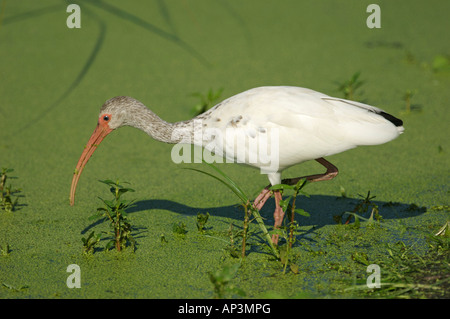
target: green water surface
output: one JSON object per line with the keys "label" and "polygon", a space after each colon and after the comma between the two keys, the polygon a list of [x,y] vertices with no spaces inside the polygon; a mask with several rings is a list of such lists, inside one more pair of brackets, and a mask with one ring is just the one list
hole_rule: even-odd
{"label": "green water surface", "polygon": [[[371,264],[387,258],[386,245],[402,240],[421,254],[426,250],[425,233],[434,234],[449,218],[449,128],[450,74],[448,67],[450,19],[448,1],[376,1],[381,9],[381,29],[369,29],[366,24],[368,1],[287,1],[206,1],[72,1],[81,7],[81,29],[69,29],[66,24],[68,1],[1,0],[0,5],[0,167],[13,168],[11,184],[22,189],[18,210],[11,213],[0,211],[0,246],[9,245],[9,252],[0,255],[0,298],[211,298],[215,296],[209,274],[241,261],[226,250],[230,240],[227,230],[232,222],[237,229],[242,226],[243,214],[233,193],[210,177],[182,168],[189,167],[208,170],[203,164],[174,164],[170,156],[172,146],[154,141],[141,131],[126,127],[108,136],[87,165],[78,185],[75,207],[69,205],[70,184],[77,161],[96,124],[99,109],[105,100],[118,95],[127,95],[139,99],[165,120],[172,122],[192,118],[191,109],[198,101],[191,93],[223,89],[223,99],[248,89],[264,85],[291,85],[311,88],[333,96],[344,97],[338,86],[358,71],[363,84],[356,92],[355,99],[383,108],[404,121],[405,134],[385,145],[359,148],[327,158],[341,170],[335,180],[308,185],[309,198],[300,196],[296,204],[309,213],[311,217],[297,217],[300,227],[293,253],[300,272],[282,274],[283,266],[270,255],[256,223],[251,224],[252,234],[246,257],[229,284],[225,297],[354,297],[344,288],[367,276],[366,267],[351,258],[357,253],[366,255]],[[83,255],[81,238],[93,230],[108,230],[108,224],[87,220],[102,203],[97,197],[108,198],[108,189],[97,181],[105,179],[128,181],[136,191],[125,196],[137,199],[137,205],[129,211],[129,217],[135,228],[136,252],[105,252],[100,249],[90,256]],[[336,224],[332,217],[353,208],[360,195],[366,195],[370,189],[386,226],[371,228],[364,224],[358,229]],[[233,164],[219,164],[220,168],[253,197],[269,182],[256,170]],[[323,168],[311,161],[288,169],[283,176],[292,177],[322,172]],[[78,264],[81,270],[81,288],[67,288],[67,266]],[[206,235],[197,232],[196,215],[210,213]],[[261,212],[269,229],[273,222],[273,199]],[[183,237],[173,233],[173,223],[185,223],[187,232]],[[407,89],[416,92],[411,100],[412,111],[408,113],[404,96]],[[345,189],[347,198],[341,198],[341,188]],[[431,209],[438,204],[448,209]]]}

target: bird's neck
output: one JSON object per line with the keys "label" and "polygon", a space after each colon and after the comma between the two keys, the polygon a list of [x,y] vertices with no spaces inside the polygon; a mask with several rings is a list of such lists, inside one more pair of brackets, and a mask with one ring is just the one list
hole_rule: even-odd
{"label": "bird's neck", "polygon": [[181,142],[188,143],[193,143],[194,127],[192,121],[187,121],[172,123],[167,122],[163,120],[152,111],[145,107],[143,111],[135,114],[130,120],[128,125],[135,127],[145,132],[154,139],[166,143],[176,144]]}

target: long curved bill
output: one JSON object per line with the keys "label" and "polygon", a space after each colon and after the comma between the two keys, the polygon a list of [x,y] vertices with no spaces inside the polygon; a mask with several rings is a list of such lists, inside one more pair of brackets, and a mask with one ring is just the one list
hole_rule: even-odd
{"label": "long curved bill", "polygon": [[76,187],[81,174],[86,164],[98,146],[101,142],[112,130],[108,127],[103,126],[97,123],[97,126],[90,138],[81,156],[75,169],[72,181],[71,189],[70,194],[70,205],[73,206],[74,204]]}

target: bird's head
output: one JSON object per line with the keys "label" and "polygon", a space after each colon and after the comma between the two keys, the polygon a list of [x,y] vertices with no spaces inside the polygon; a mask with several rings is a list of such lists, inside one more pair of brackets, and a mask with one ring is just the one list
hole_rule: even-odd
{"label": "bird's head", "polygon": [[119,96],[111,99],[105,102],[101,108],[98,121],[98,125],[102,127],[106,130],[113,130],[126,125],[130,125],[132,115],[137,112],[141,109],[145,107],[141,102],[133,98],[125,96]]}
{"label": "bird's head", "polygon": [[130,114],[134,114],[133,109],[145,107],[142,103],[130,97],[120,96],[106,101],[101,108],[97,125],[80,157],[73,176],[70,195],[70,204],[74,206],[74,200],[77,183],[84,167],[98,146],[106,136],[114,130],[125,125],[129,125],[130,119],[129,121]]}

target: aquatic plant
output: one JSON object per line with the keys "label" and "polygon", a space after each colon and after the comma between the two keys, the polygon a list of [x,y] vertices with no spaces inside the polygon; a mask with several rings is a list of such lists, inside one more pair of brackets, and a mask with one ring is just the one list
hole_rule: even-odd
{"label": "aquatic plant", "polygon": [[[103,218],[110,221],[112,239],[107,243],[105,248],[108,250],[114,246],[118,252],[127,246],[130,243],[134,251],[135,241],[131,233],[132,227],[129,221],[126,210],[132,206],[134,200],[125,200],[120,197],[127,192],[134,192],[134,190],[123,186],[119,184],[119,181],[115,182],[108,180],[104,180],[99,182],[106,184],[110,189],[113,196],[112,200],[99,199],[104,203],[104,207],[97,208],[97,212],[89,219],[96,219]],[[90,244],[88,239],[86,239],[88,246],[92,246],[96,239],[92,235]]]}
{"label": "aquatic plant", "polygon": [[205,112],[206,111],[215,105],[215,104],[219,99],[220,98],[223,91],[223,88],[221,88],[214,92],[211,88],[206,94],[203,94],[199,92],[192,93],[191,96],[196,97],[200,99],[200,102],[193,107],[191,111],[192,115],[198,115]]}
{"label": "aquatic plant", "polygon": [[160,236],[160,242],[163,244],[168,243],[168,240],[166,238],[164,233],[161,233]]}
{"label": "aquatic plant", "polygon": [[[344,291],[350,291],[354,293],[356,297],[363,296],[368,296],[378,298],[398,298],[405,299],[442,298],[446,299],[449,297],[450,279],[449,271],[450,271],[449,257],[450,247],[450,237],[435,236],[429,235],[428,250],[424,255],[418,253],[414,248],[415,243],[407,244],[402,241],[386,244],[387,258],[377,261],[383,272],[382,273],[380,287],[369,289],[366,284],[366,279],[355,281],[356,285],[345,288]],[[369,265],[368,256],[362,253],[352,255],[353,260],[365,266]]]}
{"label": "aquatic plant", "polygon": [[338,83],[338,91],[342,92],[344,94],[344,98],[350,100],[354,100],[355,96],[356,90],[360,88],[364,83],[363,81],[359,80],[360,74],[360,72],[355,72],[350,79],[341,83]]}
{"label": "aquatic plant", "polygon": [[445,236],[450,237],[450,220],[448,220],[435,234],[435,236]]}
{"label": "aquatic plant", "polygon": [[94,252],[95,248],[95,247],[99,242],[102,234],[101,233],[97,234],[95,234],[95,231],[92,231],[85,239],[83,236],[82,240],[83,244],[83,252],[87,254],[90,254]]}
{"label": "aquatic plant", "polygon": [[406,90],[403,96],[403,100],[405,101],[406,107],[406,112],[408,115],[411,111],[411,100],[413,96],[415,93],[414,91],[407,89],[409,90]]}
{"label": "aquatic plant", "polygon": [[299,214],[303,216],[310,217],[309,213],[300,208],[296,208],[296,200],[299,193],[309,196],[302,190],[308,183],[306,179],[300,179],[296,185],[289,185],[283,184],[275,185],[270,188],[272,190],[278,190],[282,191],[287,190],[293,190],[293,194],[289,196],[285,199],[280,201],[280,205],[283,210],[290,215],[289,218],[289,222],[288,226],[289,232],[282,228],[273,230],[271,233],[280,235],[286,240],[287,244],[284,249],[280,249],[280,258],[283,265],[283,275],[286,271],[287,266],[290,260],[291,261],[290,268],[294,273],[298,273],[298,266],[291,259],[291,254],[292,246],[295,241],[295,236],[297,232],[299,226],[295,219],[295,214]]}
{"label": "aquatic plant", "polygon": [[382,217],[379,213],[379,207],[372,200],[377,196],[371,196],[369,190],[366,196],[358,194],[362,199],[358,201],[354,208],[352,212],[343,212],[342,214],[333,216],[334,221],[339,224],[342,224],[342,219],[343,215],[348,215],[347,220],[346,218],[345,224],[349,223],[352,217],[355,218],[354,227],[358,228],[360,224],[360,219],[366,219],[360,216],[367,212],[371,208],[370,216],[368,220],[370,225],[374,219],[377,221],[381,221]]}
{"label": "aquatic plant", "polygon": [[439,54],[435,56],[434,57],[431,65],[432,69],[435,73],[440,72],[446,72],[450,71],[450,55],[447,55]]}
{"label": "aquatic plant", "polygon": [[25,289],[29,288],[29,286],[28,285],[24,285],[22,286],[16,287],[5,282],[1,282],[1,286],[2,286],[13,291],[18,292],[19,292]]}
{"label": "aquatic plant", "polygon": [[237,294],[241,296],[245,296],[245,292],[239,288],[235,287],[231,284],[232,279],[235,277],[240,267],[240,263],[236,263],[232,265],[226,265],[222,268],[214,272],[210,272],[209,275],[210,280],[214,287],[214,299],[220,299],[224,298],[226,293],[233,293]]}
{"label": "aquatic plant", "polygon": [[11,251],[10,246],[8,243],[3,244],[5,245],[0,246],[0,255],[3,256],[7,256],[9,255]]}
{"label": "aquatic plant", "polygon": [[172,229],[174,234],[177,235],[184,237],[185,234],[187,233],[186,224],[182,222],[178,222],[180,223],[175,223],[172,225]]}
{"label": "aquatic plant", "polygon": [[416,112],[420,112],[422,109],[422,105],[416,104],[412,104],[412,100],[413,96],[415,96],[417,92],[418,91],[414,90],[407,89],[403,95],[403,100],[405,103],[405,111],[401,112],[402,113],[407,115],[414,111]]}
{"label": "aquatic plant", "polygon": [[205,233],[205,226],[209,218],[209,213],[204,214],[200,213],[198,213],[196,218],[196,222],[197,228],[200,234],[201,233]]}
{"label": "aquatic plant", "polygon": [[[233,192],[240,200],[242,206],[243,206],[245,214],[244,219],[244,229],[247,230],[248,225],[252,220],[249,219],[250,215],[253,215],[260,228],[267,243],[270,248],[273,255],[278,259],[279,257],[279,253],[273,244],[270,235],[258,210],[254,206],[245,192],[228,176],[218,168],[212,164],[208,163],[203,160],[203,162],[211,168],[215,170],[221,177],[216,176],[212,174],[198,169],[190,168],[185,168],[187,169],[202,173],[215,179],[223,184]],[[243,236],[242,254],[243,258],[245,255],[246,235]]]}
{"label": "aquatic plant", "polygon": [[7,174],[14,171],[14,169],[6,168],[2,168],[0,183],[0,204],[1,208],[7,212],[12,212],[17,208],[18,204],[19,197],[23,197],[21,195],[17,195],[21,192],[21,189],[12,189],[12,185],[6,186],[6,182],[8,178]]}

